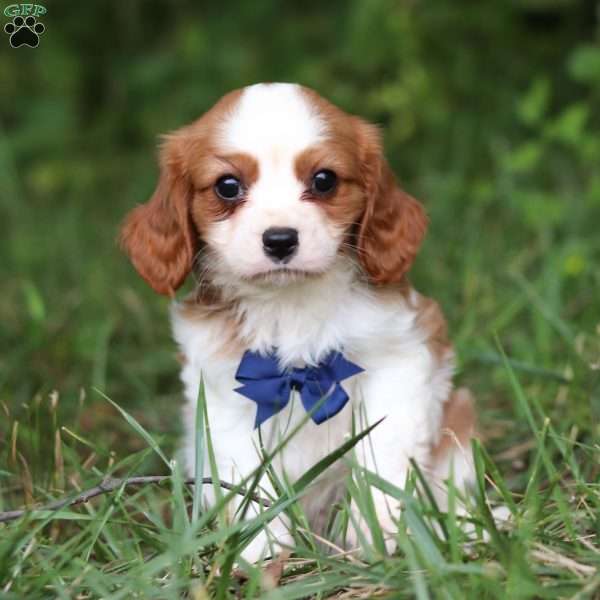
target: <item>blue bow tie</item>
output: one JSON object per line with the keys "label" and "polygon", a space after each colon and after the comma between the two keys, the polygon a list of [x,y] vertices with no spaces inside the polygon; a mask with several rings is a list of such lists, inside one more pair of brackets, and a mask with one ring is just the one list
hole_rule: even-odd
{"label": "blue bow tie", "polygon": [[234,390],[257,403],[255,428],[283,409],[288,404],[292,388],[298,390],[305,410],[310,413],[321,400],[319,407],[311,413],[311,418],[317,425],[338,414],[350,398],[339,383],[343,380],[364,370],[346,359],[340,352],[332,352],[316,366],[308,366],[300,368],[281,369],[274,352],[266,356],[247,350],[242,358],[235,377],[243,385]]}

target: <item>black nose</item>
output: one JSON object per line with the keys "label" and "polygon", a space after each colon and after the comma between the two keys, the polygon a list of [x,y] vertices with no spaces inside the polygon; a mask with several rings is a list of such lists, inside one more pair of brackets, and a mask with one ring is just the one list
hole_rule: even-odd
{"label": "black nose", "polygon": [[272,227],[264,231],[262,238],[263,242],[264,251],[273,261],[277,262],[284,261],[290,257],[296,250],[298,246],[298,230],[291,228]]}

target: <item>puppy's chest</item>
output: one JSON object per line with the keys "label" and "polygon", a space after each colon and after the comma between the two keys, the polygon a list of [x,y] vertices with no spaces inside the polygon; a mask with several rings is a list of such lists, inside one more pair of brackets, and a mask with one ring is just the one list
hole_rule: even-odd
{"label": "puppy's chest", "polygon": [[339,382],[350,399],[337,414],[318,425],[308,418],[298,390],[293,390],[285,407],[271,416],[261,426],[262,443],[269,450],[305,423],[295,434],[280,457],[281,466],[292,475],[299,475],[330,452],[341,446],[351,433],[353,417],[374,422],[383,416],[394,417],[395,431],[412,448],[415,436],[426,440],[430,437],[429,416],[432,412],[431,376],[435,369],[423,337],[415,327],[413,314],[402,310],[387,310],[377,306],[344,311],[341,307],[336,315],[324,320],[320,327],[306,326],[303,336],[301,327],[292,335],[287,335],[283,320],[279,320],[276,327],[265,328],[264,339],[254,338],[254,344],[237,343],[224,348],[223,324],[217,319],[184,319],[174,313],[173,324],[175,337],[185,358],[182,375],[187,403],[185,417],[188,424],[193,423],[201,376],[205,384],[209,417],[216,453],[223,468],[247,472],[256,466],[259,440],[255,426],[258,403],[236,391],[242,384],[235,378],[245,351],[272,351],[274,347],[285,356],[287,364],[300,368],[307,363],[313,364],[334,350],[364,370]]}
{"label": "puppy's chest", "polygon": [[[294,308],[273,306],[254,306],[237,329],[235,337],[228,334],[226,320],[217,318],[191,318],[175,306],[172,314],[174,336],[185,358],[182,375],[188,400],[195,403],[201,373],[205,381],[209,401],[219,407],[215,417],[223,422],[223,427],[231,427],[231,421],[242,420],[253,428],[256,403],[235,391],[241,384],[236,379],[236,373],[245,351],[263,353],[276,352],[283,366],[301,368],[307,364],[319,364],[332,352],[338,352],[364,371],[359,374],[345,379],[340,383],[353,402],[364,399],[375,382],[385,380],[410,380],[426,378],[430,365],[423,338],[414,325],[414,315],[399,302],[386,303],[362,296],[350,294],[345,301],[336,303],[334,311],[331,304],[324,303],[317,311],[315,306],[303,307],[300,303]],[[301,405],[292,399],[290,406]]]}
{"label": "puppy's chest", "polygon": [[214,332],[195,324],[196,334],[189,336],[183,344],[179,335],[180,348],[185,358],[182,374],[187,400],[195,404],[201,377],[205,384],[207,399],[213,414],[212,429],[242,429],[247,432],[253,430],[257,411],[257,402],[238,391],[244,384],[238,373],[245,352],[249,350],[257,353],[261,350],[283,352],[288,367],[268,368],[269,372],[261,375],[264,367],[259,360],[255,367],[257,381],[289,379],[285,409],[276,413],[276,418],[268,419],[287,429],[295,427],[306,415],[300,396],[302,388],[295,384],[294,370],[310,374],[326,369],[325,361],[314,363],[313,357],[326,358],[337,352],[353,367],[358,367],[361,372],[329,381],[330,385],[339,384],[350,399],[339,415],[328,420],[326,427],[320,426],[319,432],[341,430],[340,436],[349,430],[351,408],[368,399],[374,387],[379,389],[388,382],[390,386],[417,379],[426,381],[429,368],[428,356],[422,344],[412,344],[409,351],[397,336],[381,335],[365,336],[359,340],[326,332],[325,337],[334,339],[335,343],[327,344],[322,337],[309,344],[269,345],[252,347],[240,346],[224,355],[219,350],[219,344]]}
{"label": "puppy's chest", "polygon": [[[351,429],[354,400],[362,396],[359,391],[361,383],[360,374],[340,382],[349,399],[339,413],[317,425],[308,415],[301,397],[301,390],[292,385],[282,408],[274,412],[261,424],[259,437],[256,421],[258,410],[258,403],[236,391],[240,386],[240,381],[236,380],[237,362],[233,361],[226,366],[221,363],[219,371],[211,373],[207,364],[205,383],[207,404],[211,428],[218,454],[223,460],[226,469],[231,455],[236,455],[235,461],[242,470],[254,468],[257,457],[257,449],[261,444],[267,451],[271,451],[286,439],[285,450],[278,454],[276,460],[277,466],[294,477],[299,476],[324,456],[342,445]],[[191,395],[198,379],[198,370],[193,371],[188,368],[186,379],[190,382],[188,400],[190,404],[195,401]],[[242,452],[236,451],[240,447],[247,448]],[[249,463],[239,464],[247,459]]]}

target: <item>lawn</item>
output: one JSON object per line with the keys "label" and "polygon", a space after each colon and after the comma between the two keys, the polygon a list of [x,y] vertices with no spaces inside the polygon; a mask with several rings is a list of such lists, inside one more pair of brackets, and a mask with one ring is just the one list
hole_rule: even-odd
{"label": "lawn", "polygon": [[[163,483],[118,487],[83,504],[0,523],[0,598],[371,598],[600,598],[600,37],[600,28],[591,4],[541,0],[513,3],[480,2],[464,10],[448,0],[431,5],[393,0],[308,2],[302,10],[265,0],[221,6],[132,2],[48,5],[40,47],[12,49],[4,39],[0,59],[0,511],[39,506],[98,485],[106,477],[165,475]],[[429,234],[410,277],[416,287],[442,304],[458,354],[457,384],[469,386],[476,394],[482,440],[473,447],[478,475],[466,518],[437,510],[414,472],[404,489],[393,488],[373,474],[357,471],[349,492],[362,507],[377,541],[379,528],[368,511],[371,487],[383,487],[404,508],[398,515],[398,551],[391,556],[376,542],[351,555],[325,549],[306,527],[295,498],[307,493],[322,464],[294,486],[278,481],[279,493],[259,516],[245,522],[227,520],[221,506],[207,510],[200,505],[201,487],[186,485],[176,463],[181,395],[175,347],[170,338],[166,300],[156,297],[135,274],[115,242],[124,213],[151,194],[156,176],[156,136],[197,117],[226,91],[259,80],[300,80],[346,109],[383,125],[389,159],[406,189],[425,203],[431,219]],[[239,559],[240,549],[280,510],[294,522],[294,554],[270,565],[248,565]],[[489,513],[495,506],[506,506],[512,517],[499,527]],[[210,431],[199,413],[199,444],[210,444]],[[352,441],[330,460],[352,460]],[[346,512],[343,503],[332,527],[342,527]]]}

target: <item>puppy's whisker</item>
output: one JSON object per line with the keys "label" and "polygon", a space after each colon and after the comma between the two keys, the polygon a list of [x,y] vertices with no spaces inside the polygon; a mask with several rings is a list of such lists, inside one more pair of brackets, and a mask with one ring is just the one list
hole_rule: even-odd
{"label": "puppy's whisker", "polygon": [[360,257],[361,256],[373,257],[372,253],[365,248],[348,242],[343,242],[340,246],[340,248],[345,248],[357,253]]}

